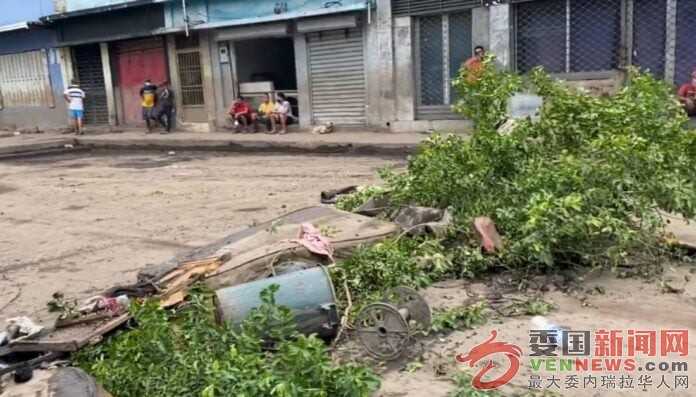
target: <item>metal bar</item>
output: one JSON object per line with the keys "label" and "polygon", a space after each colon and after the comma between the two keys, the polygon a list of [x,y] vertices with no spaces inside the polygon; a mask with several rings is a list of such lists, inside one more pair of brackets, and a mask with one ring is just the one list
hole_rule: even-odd
{"label": "metal bar", "polygon": [[185,28],[185,33],[186,37],[189,37],[189,19],[187,13],[186,0],[182,0],[182,5],[183,17]]}
{"label": "metal bar", "polygon": [[442,56],[443,68],[443,103],[449,106],[451,98],[451,94],[449,66],[449,15],[445,13],[442,17],[442,40],[443,52]]}
{"label": "metal bar", "polygon": [[622,67],[633,65],[633,57],[635,49],[634,46],[634,0],[622,0],[622,6],[621,10],[622,14],[621,21],[621,50],[622,52],[620,62]]}
{"label": "metal bar", "polygon": [[416,18],[414,25],[414,35],[415,39],[413,43],[415,59],[415,72],[416,98],[416,102],[417,106],[423,105],[422,96],[422,68],[421,64],[422,60],[421,49],[421,44],[420,46],[421,39],[420,18]]}
{"label": "metal bar", "polygon": [[566,0],[566,40],[565,69],[566,73],[571,73],[571,0]]}
{"label": "metal bar", "polygon": [[666,28],[665,51],[665,80],[671,84],[675,81],[676,67],[676,53],[677,31],[677,14],[678,0],[667,0],[666,3],[667,10],[666,11],[666,23],[665,28]]}

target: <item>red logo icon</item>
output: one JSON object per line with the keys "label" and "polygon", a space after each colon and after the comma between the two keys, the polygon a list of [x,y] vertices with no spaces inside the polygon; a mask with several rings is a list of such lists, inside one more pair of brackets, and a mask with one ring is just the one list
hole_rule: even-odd
{"label": "red logo icon", "polygon": [[515,376],[519,370],[520,366],[520,359],[523,355],[522,350],[519,346],[503,342],[494,342],[497,336],[497,330],[491,330],[492,337],[483,343],[476,346],[464,357],[460,354],[456,356],[456,360],[461,363],[470,362],[470,367],[474,367],[476,363],[488,356],[499,353],[504,354],[509,361],[510,365],[509,369],[497,379],[490,381],[482,381],[482,378],[491,370],[497,367],[490,359],[488,363],[473,379],[472,384],[473,387],[480,390],[487,390],[496,389],[510,382]]}

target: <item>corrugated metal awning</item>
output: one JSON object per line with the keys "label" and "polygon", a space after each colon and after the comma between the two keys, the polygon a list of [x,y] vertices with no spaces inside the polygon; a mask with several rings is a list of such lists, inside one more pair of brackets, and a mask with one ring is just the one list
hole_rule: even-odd
{"label": "corrugated metal awning", "polygon": [[111,5],[91,8],[67,12],[49,15],[40,18],[41,21],[46,22],[52,22],[65,19],[104,12],[151,4],[162,3],[172,0],[135,0],[133,1],[125,2]]}
{"label": "corrugated metal awning", "polygon": [[269,15],[265,16],[239,19],[231,19],[213,23],[209,22],[191,26],[191,29],[199,30],[204,29],[211,29],[236,26],[257,24],[262,23],[283,21],[311,17],[367,10],[368,6],[367,2],[363,3],[326,8],[322,8],[305,11],[297,11],[284,13],[277,15]]}
{"label": "corrugated metal awning", "polygon": [[41,25],[43,24],[35,22],[26,21],[22,22],[11,24],[0,26],[0,33],[4,32],[8,32],[20,30],[27,30],[33,28],[31,27],[39,26],[43,26]]}

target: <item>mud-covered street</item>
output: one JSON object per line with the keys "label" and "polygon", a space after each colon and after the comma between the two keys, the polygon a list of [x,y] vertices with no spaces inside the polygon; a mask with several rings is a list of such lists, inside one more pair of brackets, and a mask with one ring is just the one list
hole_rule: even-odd
{"label": "mud-covered street", "polygon": [[71,297],[84,298],[115,284],[134,281],[138,270],[149,264],[155,264],[255,223],[265,222],[294,209],[319,204],[319,194],[322,189],[373,182],[379,166],[393,160],[370,157],[247,156],[239,154],[221,155],[194,153],[171,155],[165,152],[136,154],[82,154],[31,158],[0,163],[0,316],[29,315],[40,320],[47,314],[44,309],[53,292],[60,291]]}

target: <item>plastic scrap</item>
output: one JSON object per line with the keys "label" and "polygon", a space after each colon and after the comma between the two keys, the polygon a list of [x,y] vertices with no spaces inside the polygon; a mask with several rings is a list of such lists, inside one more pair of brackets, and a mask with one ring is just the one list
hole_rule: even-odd
{"label": "plastic scrap", "polygon": [[563,334],[569,330],[565,327],[557,324],[555,324],[547,318],[542,316],[535,316],[530,320],[531,326],[530,330],[539,331],[545,331],[549,332],[549,342],[555,345],[560,348],[563,348],[564,344],[564,339]]}
{"label": "plastic scrap", "polygon": [[[23,316],[6,319],[7,328],[8,330],[12,328],[16,327],[19,334],[30,337],[35,335],[42,331],[45,327],[34,323],[29,317]],[[16,339],[11,334],[9,339]]]}
{"label": "plastic scrap", "polygon": [[120,296],[108,298],[101,296],[96,296],[89,298],[79,310],[84,313],[91,313],[106,310],[111,313],[116,315],[121,314],[126,311],[130,301],[127,295],[120,295]]}

